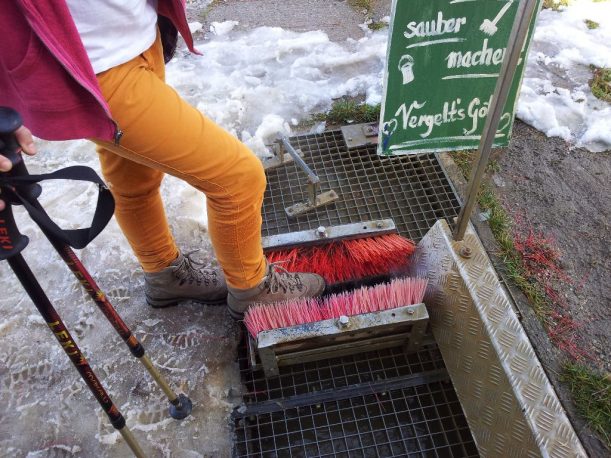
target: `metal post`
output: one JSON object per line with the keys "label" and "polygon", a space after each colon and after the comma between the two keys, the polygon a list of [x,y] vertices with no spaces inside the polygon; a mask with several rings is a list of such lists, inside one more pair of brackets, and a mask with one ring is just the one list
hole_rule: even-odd
{"label": "metal post", "polygon": [[502,65],[483,130],[475,162],[477,164],[471,175],[467,191],[467,198],[459,214],[453,236],[455,241],[461,241],[464,237],[471,214],[476,202],[483,175],[489,160],[492,146],[503,110],[510,90],[521,53],[524,46],[531,19],[535,10],[538,0],[521,0],[518,4],[517,10],[507,47],[507,51]]}
{"label": "metal post", "polygon": [[317,204],[317,197],[320,180],[313,170],[308,166],[298,153],[292,146],[287,138],[283,136],[280,140],[283,149],[289,153],[300,169],[306,173],[308,177],[308,201],[311,207],[315,207]]}

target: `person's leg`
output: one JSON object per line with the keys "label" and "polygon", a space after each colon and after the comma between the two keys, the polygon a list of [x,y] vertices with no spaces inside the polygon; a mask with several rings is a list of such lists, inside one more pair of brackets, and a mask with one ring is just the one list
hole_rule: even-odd
{"label": "person's leg", "polygon": [[167,222],[160,194],[160,185],[164,175],[161,171],[139,164],[113,153],[102,147],[97,148],[103,174],[115,200],[115,216],[119,225],[131,246],[145,272],[156,272],[160,271],[169,265],[178,257],[179,251],[175,243]]}
{"label": "person's leg", "polygon": [[[289,274],[266,264],[261,243],[261,207],[266,184],[265,176],[261,162],[245,145],[189,105],[170,87],[165,84],[163,58],[159,41],[151,49],[131,61],[98,75],[103,94],[109,103],[113,117],[124,133],[120,146],[107,142],[97,142],[103,149],[141,165],[179,177],[207,195],[209,233],[219,262],[225,273],[230,292],[228,304],[235,318],[240,317],[247,305],[254,302],[264,303],[296,297],[321,295],[325,282],[315,274]],[[168,236],[150,240],[148,232],[137,229],[143,225],[134,212],[123,212],[123,226],[128,228],[129,236],[139,258],[151,264],[162,265],[168,256]],[[150,224],[166,233],[167,223],[159,206],[155,206],[154,219]],[[120,178],[124,185],[131,177],[127,174]]]}
{"label": "person's leg", "polygon": [[115,200],[115,217],[141,264],[145,273],[145,293],[147,303],[154,307],[166,307],[177,303],[182,300],[189,299],[210,304],[225,303],[227,295],[227,287],[222,274],[215,269],[205,269],[187,255],[183,256],[178,249],[170,232],[160,194],[160,185],[164,174],[158,170],[136,163],[98,146],[98,152],[102,171]]}
{"label": "person's leg", "polygon": [[[228,284],[237,288],[249,288],[258,284],[264,278],[266,265],[261,246],[261,205],[266,182],[260,161],[247,147],[182,100],[174,90],[163,82],[163,61],[158,44],[138,58],[98,75],[102,91],[109,104],[114,118],[124,133],[119,147],[106,142],[97,142],[108,152],[149,168],[168,173],[183,179],[207,195],[209,233],[219,261],[225,272]],[[156,198],[150,197],[149,205],[154,209],[147,221],[152,227],[144,228],[139,217],[146,209],[136,212],[132,208],[122,213],[122,226],[140,261],[150,269],[155,265],[161,268],[168,259],[172,244],[160,201],[153,203]],[[123,187],[129,188],[132,179],[128,171],[119,177]],[[157,181],[162,174],[156,176],[154,172],[146,180]],[[109,178],[113,187],[120,186]],[[148,185],[141,185],[140,189],[146,189]],[[134,205],[139,206],[139,198]]]}

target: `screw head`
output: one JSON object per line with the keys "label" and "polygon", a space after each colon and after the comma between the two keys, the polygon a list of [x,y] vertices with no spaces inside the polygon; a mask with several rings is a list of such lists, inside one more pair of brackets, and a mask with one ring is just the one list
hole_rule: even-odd
{"label": "screw head", "polygon": [[379,228],[383,228],[384,226],[383,222],[379,221],[376,223],[376,227]]}
{"label": "screw head", "polygon": [[338,323],[341,328],[345,328],[348,326],[349,322],[350,321],[348,316],[343,315],[339,317],[338,322]]}
{"label": "screw head", "polygon": [[471,248],[465,245],[463,245],[459,250],[459,255],[464,258],[468,258],[467,259],[471,257],[473,253]]}
{"label": "screw head", "polygon": [[319,226],[316,230],[317,237],[318,236],[322,238],[327,237],[327,232],[325,227],[323,226]]}

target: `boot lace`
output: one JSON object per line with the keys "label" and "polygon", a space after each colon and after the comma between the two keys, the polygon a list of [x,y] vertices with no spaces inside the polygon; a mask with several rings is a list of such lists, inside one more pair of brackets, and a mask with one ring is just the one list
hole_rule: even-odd
{"label": "boot lace", "polygon": [[211,284],[216,285],[218,281],[216,273],[214,270],[203,269],[206,263],[197,261],[191,258],[191,255],[200,250],[194,250],[183,255],[183,258],[179,264],[175,269],[173,273],[175,277],[179,280],[179,284],[182,285],[186,283],[191,284],[196,283],[199,287],[202,283],[207,286]]}
{"label": "boot lace", "polygon": [[269,292],[273,294],[277,293],[281,291],[285,293],[289,292],[293,292],[296,290],[303,291],[305,286],[302,282],[301,277],[296,273],[292,273],[279,265],[285,261],[280,261],[273,263],[269,263],[267,267],[266,278],[266,285]]}

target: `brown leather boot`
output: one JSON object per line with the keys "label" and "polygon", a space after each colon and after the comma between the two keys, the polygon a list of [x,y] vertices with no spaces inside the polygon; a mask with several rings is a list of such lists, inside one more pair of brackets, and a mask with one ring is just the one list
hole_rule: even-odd
{"label": "brown leather boot", "polygon": [[184,256],[180,253],[176,260],[169,266],[159,272],[151,273],[145,273],[145,290],[146,300],[149,305],[156,308],[172,306],[183,300],[191,300],[211,305],[219,305],[226,302],[227,294],[227,287],[223,273],[218,269],[204,269],[202,264],[190,258],[190,254]]}
{"label": "brown leather boot", "polygon": [[268,264],[266,275],[259,285],[249,289],[239,289],[228,287],[229,294],[227,300],[228,309],[231,316],[237,320],[243,319],[244,313],[249,306],[255,304],[267,304],[286,300],[320,296],[325,288],[325,281],[320,275],[309,273],[292,273],[274,263]]}

